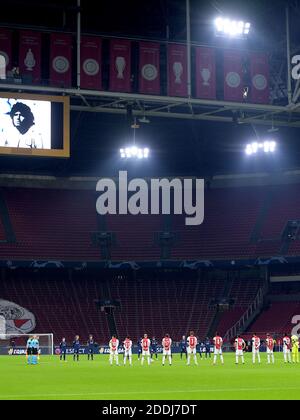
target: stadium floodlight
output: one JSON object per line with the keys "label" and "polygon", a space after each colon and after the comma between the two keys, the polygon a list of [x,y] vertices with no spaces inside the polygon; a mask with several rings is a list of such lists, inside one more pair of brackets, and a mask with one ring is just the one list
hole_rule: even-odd
{"label": "stadium floodlight", "polygon": [[245,22],[241,20],[233,20],[226,18],[219,17],[215,19],[215,22],[216,34],[220,36],[239,37],[244,37],[249,34],[251,25],[249,22]]}
{"label": "stadium floodlight", "polygon": [[128,159],[134,158],[141,159],[147,159],[149,156],[149,152],[150,154],[149,148],[140,148],[135,145],[133,145],[133,146],[120,149],[120,157],[123,159],[127,158]]}
{"label": "stadium floodlight", "polygon": [[150,152],[148,147],[141,148],[136,145],[136,129],[140,127],[139,126],[136,121],[136,118],[134,118],[134,123],[130,126],[133,130],[133,142],[131,146],[123,148],[120,149],[120,155],[121,159],[132,159],[130,158],[137,159],[146,159],[150,156],[149,155]]}
{"label": "stadium floodlight", "polygon": [[276,151],[277,145],[275,141],[271,140],[272,141],[266,140],[268,141],[260,142],[253,142],[246,145],[245,152],[248,156],[262,152],[265,153],[273,153]]}

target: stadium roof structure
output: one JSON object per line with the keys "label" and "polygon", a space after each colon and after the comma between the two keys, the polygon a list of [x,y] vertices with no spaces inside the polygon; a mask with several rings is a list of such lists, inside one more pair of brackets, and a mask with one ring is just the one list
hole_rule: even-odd
{"label": "stadium roof structure", "polygon": [[[95,21],[95,5],[87,0],[65,0],[59,3],[47,0],[41,4],[33,0],[25,2],[13,0],[2,7],[1,25],[29,26],[38,25],[31,15],[33,10],[47,11],[48,19],[44,18],[48,25],[42,29],[50,31],[59,24],[56,16],[61,14],[66,31],[78,35],[78,31],[102,34],[107,37],[122,37],[134,40],[147,39],[159,39],[159,43],[176,42],[186,43],[187,32],[191,34],[190,45],[209,45],[221,49],[230,47],[252,50],[263,48],[268,51],[270,62],[271,105],[233,102],[221,100],[208,100],[189,97],[184,98],[103,91],[91,91],[78,88],[72,89],[62,89],[45,86],[41,87],[23,84],[18,86],[4,83],[0,88],[28,92],[39,91],[71,95],[71,110],[102,113],[124,114],[129,103],[132,107],[133,115],[137,116],[201,120],[217,122],[232,122],[234,114],[235,121],[241,124],[251,124],[296,127],[300,127],[300,81],[293,83],[289,87],[287,73],[290,69],[287,63],[287,30],[291,57],[300,51],[300,46],[297,42],[299,33],[300,6],[298,1],[287,2],[290,10],[289,21],[284,20],[285,3],[281,1],[273,1],[271,7],[268,2],[254,1],[250,4],[233,1],[207,1],[200,5],[194,1],[190,0],[191,22],[187,31],[185,2],[174,0],[155,0],[150,6],[134,0],[130,2],[113,1],[101,6],[101,14],[96,13],[98,25]],[[224,13],[228,11],[238,10],[253,19],[255,36],[247,44],[239,43],[230,44],[216,39],[211,32],[213,23],[210,18],[220,12]],[[21,17],[15,17],[14,6],[22,10]],[[80,30],[76,16],[80,16]],[[266,24],[267,16],[269,20],[269,29]],[[57,20],[52,16],[54,12]],[[153,23],[151,18],[158,22]],[[39,21],[39,26],[44,23]]]}
{"label": "stadium roof structure", "polygon": [[127,114],[127,105],[130,104],[134,116],[201,120],[233,123],[233,113],[237,113],[237,123],[241,124],[272,125],[277,126],[300,127],[300,102],[284,106],[276,105],[263,105],[247,103],[231,102],[216,100],[209,100],[189,98],[183,98],[163,96],[155,96],[131,93],[123,93],[103,91],[92,91],[80,89],[70,89],[50,87],[44,87],[28,85],[17,85],[6,83],[2,83],[1,88],[6,90],[31,93],[38,92],[57,94],[68,95],[71,99],[71,110],[78,111],[118,114]]}
{"label": "stadium roof structure", "polygon": [[[117,125],[118,116],[126,116],[129,105],[132,111],[132,115],[154,121],[147,130],[155,135],[159,130],[159,125],[164,131],[165,138],[169,135],[168,128],[173,124],[182,144],[186,145],[186,130],[194,124],[191,129],[215,141],[205,140],[198,151],[188,152],[189,161],[180,155],[180,164],[189,165],[194,156],[206,155],[210,148],[215,148],[209,157],[211,168],[212,173],[225,173],[223,168],[214,169],[212,162],[219,160],[226,163],[235,159],[234,155],[224,157],[224,149],[220,148],[216,140],[221,137],[228,146],[228,151],[237,150],[237,144],[232,143],[232,131],[234,126],[253,136],[253,126],[262,131],[272,128],[282,127],[281,134],[285,134],[288,147],[284,154],[290,153],[293,164],[284,167],[299,167],[295,162],[297,154],[297,130],[300,126],[300,81],[290,80],[291,87],[288,83],[287,36],[287,27],[289,28],[290,56],[300,53],[300,2],[296,0],[285,2],[280,0],[268,1],[254,0],[250,2],[233,0],[203,1],[189,0],[191,20],[190,24],[191,46],[206,45],[220,50],[230,47],[252,51],[268,51],[270,66],[270,104],[256,104],[248,102],[231,102],[223,100],[196,99],[192,96],[181,97],[114,92],[107,90],[98,91],[86,90],[77,87],[69,88],[61,88],[47,85],[16,84],[5,81],[1,82],[0,89],[18,92],[56,94],[70,96],[72,113],[75,121],[78,115],[85,114],[84,123],[96,120],[94,129],[106,134],[101,136],[102,158],[106,159],[102,147],[110,148],[111,153],[112,142],[105,124]],[[95,2],[88,0],[63,0],[59,2],[48,0],[41,2],[34,0],[25,1],[12,0],[1,7],[0,26],[18,29],[36,29],[43,32],[62,31],[78,36],[78,14],[81,16],[81,34],[99,35],[107,39],[118,38],[125,38],[133,41],[150,40],[158,41],[163,47],[172,42],[185,44],[187,40],[186,2],[181,0],[154,0],[149,3],[136,0],[102,2],[99,12],[95,10]],[[251,23],[252,33],[247,42],[241,41],[232,42],[216,38],[213,32],[213,21],[217,14],[236,13],[237,11]],[[77,166],[83,167],[84,156],[78,151],[94,144],[82,137],[88,134],[81,123],[73,129],[76,136],[77,128],[81,137],[73,149],[72,166],[75,158]],[[287,20],[284,12],[288,4],[290,13]],[[90,159],[98,159],[93,149]],[[194,165],[203,168],[203,161]],[[68,165],[58,163],[64,170]],[[110,140],[104,146],[104,137]],[[5,161],[3,171],[8,169]],[[184,168],[179,173],[186,173]],[[157,131],[153,133],[153,125]]]}

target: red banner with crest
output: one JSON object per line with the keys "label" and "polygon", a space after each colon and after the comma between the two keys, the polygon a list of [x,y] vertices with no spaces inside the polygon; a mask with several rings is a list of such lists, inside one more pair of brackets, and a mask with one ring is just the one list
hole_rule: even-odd
{"label": "red banner with crest", "polygon": [[53,85],[63,87],[70,87],[72,83],[72,73],[71,69],[72,63],[72,36],[69,34],[56,33],[52,33],[50,37],[50,83]]}
{"label": "red banner with crest", "polygon": [[255,52],[257,53],[250,53],[250,64],[251,86],[251,102],[255,103],[268,104],[269,102],[269,61],[266,53]]}
{"label": "red banner with crest", "polygon": [[140,70],[139,79],[139,92],[145,94],[160,94],[160,44],[156,43],[144,42],[140,42],[139,47],[139,72]]}
{"label": "red banner with crest", "polygon": [[243,70],[242,55],[241,51],[233,50],[225,50],[224,53],[224,100],[230,101],[241,102],[243,101],[243,87],[244,89],[243,80]]}
{"label": "red banner with crest", "polygon": [[102,76],[101,65],[102,61],[101,57],[102,51],[102,39],[98,37],[86,36],[82,36],[81,41],[81,71],[80,84],[82,89],[87,89],[102,90]]}

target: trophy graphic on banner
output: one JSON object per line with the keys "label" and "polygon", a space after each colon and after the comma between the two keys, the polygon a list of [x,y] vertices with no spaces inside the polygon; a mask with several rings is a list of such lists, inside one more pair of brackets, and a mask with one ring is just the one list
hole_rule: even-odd
{"label": "trophy graphic on banner", "polygon": [[173,66],[173,70],[175,77],[175,82],[176,84],[180,84],[182,83],[181,78],[183,71],[183,67],[181,62],[174,62]]}
{"label": "trophy graphic on banner", "polygon": [[117,78],[120,79],[124,79],[124,73],[123,75],[126,66],[126,62],[124,57],[116,57],[115,63],[117,71]]}
{"label": "trophy graphic on banner", "polygon": [[209,69],[208,68],[204,68],[201,70],[201,74],[203,81],[203,85],[207,86],[210,85],[209,80],[211,76],[211,73]]}
{"label": "trophy graphic on banner", "polygon": [[26,66],[26,70],[31,71],[32,71],[36,63],[33,52],[32,52],[30,48],[27,52],[24,62],[24,63]]}

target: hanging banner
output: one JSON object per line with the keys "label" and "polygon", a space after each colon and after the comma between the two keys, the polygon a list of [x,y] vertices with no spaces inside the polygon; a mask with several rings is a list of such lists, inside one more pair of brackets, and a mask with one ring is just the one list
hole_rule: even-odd
{"label": "hanging banner", "polygon": [[140,71],[139,80],[139,92],[145,94],[160,94],[160,44],[156,43],[144,42],[140,42],[139,47],[139,73]]}
{"label": "hanging banner", "polygon": [[255,103],[268,104],[269,102],[269,66],[268,57],[266,53],[250,53],[250,64],[251,86],[251,102]]}
{"label": "hanging banner", "polygon": [[224,100],[230,101],[241,102],[243,101],[243,82],[242,59],[242,54],[240,51],[230,50],[225,50],[224,53]]}
{"label": "hanging banner", "polygon": [[196,50],[196,98],[216,99],[216,74],[215,53],[215,49],[211,48],[203,47],[197,47]]}
{"label": "hanging banner", "polygon": [[97,37],[86,36],[82,36],[81,41],[81,68],[80,85],[82,89],[88,89],[101,90],[102,88],[101,56],[102,48],[102,42],[101,38]]}
{"label": "hanging banner", "polygon": [[71,62],[72,60],[72,36],[68,34],[53,33],[50,37],[50,83],[53,85],[63,87],[70,87],[72,82]]}
{"label": "hanging banner", "polygon": [[173,44],[168,45],[168,96],[188,96],[187,83],[187,53],[185,45]]}
{"label": "hanging banner", "polygon": [[21,76],[28,76],[28,82],[36,83],[40,83],[41,79],[41,33],[32,31],[20,31],[19,50],[19,67]]}
{"label": "hanging banner", "polygon": [[110,81],[109,86],[110,90],[120,92],[131,92],[131,42],[126,40],[110,40]]}
{"label": "hanging banner", "polygon": [[187,83],[187,51],[186,46],[177,44],[169,44],[168,47],[168,96],[188,96]]}
{"label": "hanging banner", "polygon": [[12,69],[12,32],[9,30],[2,28],[0,28],[0,54],[5,57],[6,65],[6,71]]}

